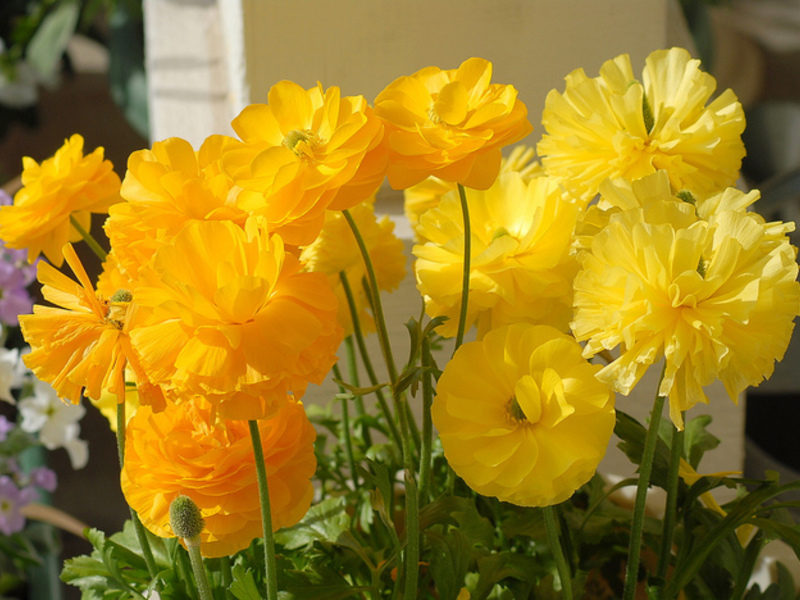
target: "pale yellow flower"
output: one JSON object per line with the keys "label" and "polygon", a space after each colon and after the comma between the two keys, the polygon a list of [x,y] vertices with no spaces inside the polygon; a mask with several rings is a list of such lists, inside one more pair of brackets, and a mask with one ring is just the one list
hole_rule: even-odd
{"label": "pale yellow flower", "polygon": [[[404,206],[405,214],[412,228],[418,224],[420,215],[427,210],[435,208],[446,193],[457,189],[457,184],[431,176],[423,181],[404,190]],[[534,148],[520,144],[513,147],[509,155],[502,159],[499,174],[511,171],[518,172],[526,183],[533,178],[543,175],[544,171],[540,163],[535,160],[535,153]]]}
{"label": "pale yellow flower", "polygon": [[[571,282],[579,266],[571,252],[572,235],[579,212],[579,206],[565,198],[554,180],[546,177],[535,178],[526,183],[519,173],[509,172],[500,176],[488,191],[469,190],[467,194],[472,228],[472,251],[467,325],[477,323],[479,337],[499,325],[522,321],[530,323],[548,323],[566,331],[571,317],[572,291]],[[413,247],[417,285],[425,300],[427,315],[450,317],[437,331],[448,337],[455,335],[461,303],[464,233],[460,202],[455,191],[443,197],[438,207],[423,214],[417,229],[419,237],[428,241]]]}
{"label": "pale yellow flower", "polygon": [[[340,272],[345,275],[353,295],[360,324],[363,332],[374,331],[374,321],[369,306],[368,298],[362,280],[367,275],[363,259],[351,229],[341,212],[328,211],[322,231],[314,243],[302,249],[300,258],[305,270],[323,273],[328,276],[329,283],[337,297],[339,304],[338,319],[347,336],[353,332],[353,324],[347,298],[340,277]],[[405,276],[405,258],[403,242],[394,235],[394,223],[385,215],[379,222],[374,213],[374,205],[370,202],[362,202],[349,211],[369,252],[373,264],[379,291],[394,291]]]}
{"label": "pale yellow flower", "polygon": [[491,84],[492,64],[480,58],[470,58],[462,63],[458,69],[442,70],[436,67],[428,67],[408,76],[399,78],[386,87],[375,99],[375,113],[387,124],[383,144],[390,154],[387,176],[393,189],[404,189],[418,183],[431,175],[472,188],[487,189],[495,179],[499,171],[502,147],[520,140],[531,132],[532,127],[527,118],[527,109],[517,96],[517,90],[511,85]]}
{"label": "pale yellow flower", "polygon": [[581,348],[573,338],[545,325],[516,324],[491,331],[483,340],[462,345],[445,368],[438,384],[432,412],[446,458],[456,473],[478,493],[523,506],[548,506],[564,501],[591,478],[605,453],[615,424],[614,394],[594,376],[600,367],[589,363],[581,356]]}
{"label": "pale yellow flower", "polygon": [[589,249],[581,252],[582,269],[575,279],[575,317],[572,327],[578,341],[586,341],[585,357],[620,346],[620,356],[600,371],[598,377],[625,395],[631,391],[649,366],[665,358],[665,372],[657,393],[669,397],[671,419],[682,428],[681,412],[708,400],[703,388],[719,378],[733,401],[748,385],[755,385],[772,374],[775,361],[782,358],[792,334],[794,317],[800,313],[800,287],[797,282],[796,249],[790,245],[786,234],[794,228],[793,224],[765,223],[758,215],[738,210],[724,210],[700,219],[693,204],[678,201],[670,194],[662,200],[651,199],[642,206],[611,213],[608,224],[593,237]]}
{"label": "pale yellow flower", "polygon": [[675,190],[687,188],[704,197],[733,184],[737,177],[745,150],[740,136],[745,126],[743,110],[732,91],[728,89],[709,103],[717,85],[714,77],[700,70],[700,63],[681,47],[652,52],[647,58],[640,82],[635,77],[627,54],[603,63],[598,77],[589,79],[581,68],[566,77],[566,88],[563,94],[553,89],[547,97],[542,121],[546,131],[536,149],[548,173],[559,178],[577,193],[593,197],[603,179],[620,177],[636,179],[660,169],[667,170]]}

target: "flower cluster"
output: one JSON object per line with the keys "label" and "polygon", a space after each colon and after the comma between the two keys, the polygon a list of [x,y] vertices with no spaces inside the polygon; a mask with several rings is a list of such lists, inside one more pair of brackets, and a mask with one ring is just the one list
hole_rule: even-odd
{"label": "flower cluster", "polygon": [[[639,82],[626,55],[605,63],[596,79],[576,70],[548,97],[537,161],[531,146],[517,146],[504,161],[500,151],[533,131],[515,87],[491,82],[492,64],[474,57],[452,70],[429,67],[390,83],[373,101],[319,85],[308,89],[284,80],[271,87],[266,103],[247,106],[231,123],[235,136],[211,135],[198,149],[174,137],[132,154],[120,183],[97,151],[84,158],[78,135],[40,166],[29,159],[14,205],[0,208],[0,238],[35,259],[41,251],[58,267],[64,257],[77,281],[42,260],[37,269],[46,305],[19,319],[31,350],[24,362],[73,406],[86,396],[105,410],[116,404],[122,490],[140,526],[161,537],[180,537],[193,561],[239,554],[234,572],[223,559],[217,583],[250,596],[261,582],[272,600],[281,584],[293,593],[323,584],[336,596],[384,596],[384,584],[413,598],[424,569],[437,597],[450,598],[480,588],[482,598],[515,577],[529,596],[552,596],[550,572],[557,573],[565,599],[584,579],[572,576],[568,561],[595,577],[602,559],[578,546],[587,521],[607,501],[595,475],[615,430],[640,468],[639,493],[629,532],[613,513],[586,536],[617,537],[609,546],[629,545],[625,597],[636,594],[646,492],[659,443],[658,484],[670,489],[672,512],[689,485],[706,485],[695,469],[709,439],[697,431],[683,444],[684,412],[708,399],[703,388],[720,379],[732,398],[769,376],[788,345],[800,304],[796,251],[789,243],[790,223],[768,222],[751,210],[759,195],[732,189],[744,151],[742,110],[731,90],[710,100],[716,84],[684,50],[673,48],[649,56]],[[381,292],[396,289],[406,272],[402,245],[390,220],[375,216],[375,192],[385,177],[394,189],[406,189],[406,212],[415,231],[414,275],[428,321],[408,320],[409,360],[398,370],[381,303]],[[649,583],[657,596],[675,597],[663,574],[681,563],[693,577],[719,538],[671,555],[675,514],[663,529],[664,554]],[[649,431],[615,408],[615,392],[629,394],[652,364],[664,363]],[[89,235],[88,214],[108,211],[104,227],[111,245],[96,283],[88,276],[70,242]],[[187,588],[159,571],[142,528],[137,535],[152,584],[120,569],[108,577],[141,590]],[[338,414],[300,402],[309,384],[320,384],[331,370],[338,388]],[[44,440],[40,415],[60,412],[37,395],[19,407]],[[716,526],[689,505],[683,514],[684,540]],[[376,331],[387,376],[375,373],[363,334]],[[454,337],[453,357],[439,370],[433,350]],[[263,531],[264,573],[247,568]],[[286,576],[276,577],[275,531],[279,530]],[[201,598],[211,598],[202,568],[194,563]],[[546,529],[547,551],[524,537]],[[674,428],[659,428],[665,397]],[[346,377],[337,364],[340,344],[348,359]],[[419,401],[423,423],[418,429],[411,401]],[[548,559],[525,564],[527,549]],[[359,357],[370,383],[360,384]],[[464,343],[464,333],[474,327],[476,340]],[[76,568],[71,577],[92,589]],[[566,556],[559,540],[571,536]],[[183,556],[175,541],[167,553]]]}

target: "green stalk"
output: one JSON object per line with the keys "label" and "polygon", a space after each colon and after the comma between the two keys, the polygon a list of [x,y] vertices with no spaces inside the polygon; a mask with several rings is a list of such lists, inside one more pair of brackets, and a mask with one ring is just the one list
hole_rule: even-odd
{"label": "green stalk", "polygon": [[101,247],[94,237],[79,224],[72,214],[70,214],[70,222],[96,256],[103,262],[105,262],[107,255],[106,251]]}
{"label": "green stalk", "polygon": [[186,590],[193,600],[197,598],[197,593],[196,586],[192,584],[192,569],[187,553],[182,546],[178,545],[174,555],[173,560],[177,561],[178,570],[180,574],[180,578],[184,581]]}
{"label": "green stalk", "polygon": [[231,560],[229,556],[224,556],[219,559],[222,577],[222,584],[226,592],[226,598],[233,598],[232,594],[228,590],[233,582],[233,577],[232,573]]}
{"label": "green stalk", "polygon": [[572,578],[569,565],[567,563],[560,540],[559,529],[556,520],[556,509],[552,506],[548,506],[543,508],[544,521],[548,542],[555,561],[562,589],[562,597],[566,600],[572,600]]}
{"label": "green stalk", "polygon": [[677,518],[677,507],[679,480],[679,470],[683,447],[684,431],[673,427],[670,454],[670,460],[667,484],[667,497],[663,525],[663,530],[657,570],[657,576],[661,585],[665,581],[670,563],[674,534]]}
{"label": "green stalk", "polygon": [[[646,499],[658,437],[658,433],[664,405],[666,398],[657,394],[655,399],[647,432],[640,466],[631,532],[623,600],[634,600],[636,592],[638,569],[640,560],[646,503]],[[663,378],[663,372],[659,382]]]}
{"label": "green stalk", "polygon": [[[339,386],[341,401],[342,399],[342,413],[341,436],[351,473],[351,477],[354,491],[357,491],[359,485],[352,444],[349,420],[349,411],[348,400],[349,396],[343,387]],[[338,380],[342,380],[341,371],[336,363],[333,367],[333,371],[334,375]]]}
{"label": "green stalk", "polygon": [[[361,252],[365,267],[379,342],[389,376],[395,413],[400,422],[402,456],[405,476],[406,493],[412,495],[406,511],[406,526],[407,546],[404,558],[404,569],[406,585],[413,580],[413,588],[405,587],[404,592],[405,598],[415,598],[418,565],[419,521],[416,483],[413,476],[414,468],[412,457],[408,417],[408,410],[405,397],[398,390],[398,374],[394,361],[374,269],[368,250],[354,220],[348,210],[343,210],[343,214],[351,229]],[[412,556],[416,545],[417,557]]]}
{"label": "green stalk", "polygon": [[[349,335],[344,339],[349,380],[352,385],[360,386],[359,376],[357,367],[355,343],[353,335]],[[354,396],[354,404],[357,417],[363,418],[366,413],[362,396]],[[362,423],[361,432],[362,440],[367,447],[372,445],[370,430],[368,425]]]}
{"label": "green stalk", "polygon": [[[422,376],[423,421],[420,460],[420,502],[426,505],[430,498],[430,485],[432,464],[432,446],[433,432],[431,412],[431,407],[434,393],[433,388],[433,375],[428,369]],[[425,337],[422,343],[422,367],[432,367],[433,361],[431,356],[429,339]]]}
{"label": "green stalk", "polygon": [[[352,290],[346,277],[340,277],[347,300],[353,325],[353,332],[359,352],[371,385],[375,386],[379,383],[370,358],[366,345]],[[389,428],[390,434],[399,451],[402,445],[400,433],[395,422],[388,404],[381,390],[376,390],[375,394],[382,412]]]}
{"label": "green stalk", "polygon": [[271,510],[267,477],[266,469],[260,433],[257,421],[249,420],[249,427],[254,453],[262,516],[264,544],[265,548],[265,562],[266,596],[268,600],[277,600],[277,569],[274,534],[272,526]]}
{"label": "green stalk", "polygon": [[200,545],[199,538],[195,538],[194,540],[184,539],[187,547],[197,588],[199,593],[200,600],[213,600],[212,595],[207,576],[206,571],[200,551]]}
{"label": "green stalk", "polygon": [[464,247],[461,302],[457,332],[454,349],[454,353],[463,342],[466,326],[468,307],[470,274],[471,270],[471,226],[465,188],[462,184],[458,184],[458,189],[463,218],[464,238]]}
{"label": "green stalk", "polygon": [[[154,579],[158,573],[155,560],[148,540],[146,531],[135,510],[129,506],[131,518],[142,552],[150,577]],[[124,401],[117,403],[117,429],[116,434],[118,450],[118,457],[120,465],[120,470],[124,468],[125,439],[126,423],[126,406]]]}

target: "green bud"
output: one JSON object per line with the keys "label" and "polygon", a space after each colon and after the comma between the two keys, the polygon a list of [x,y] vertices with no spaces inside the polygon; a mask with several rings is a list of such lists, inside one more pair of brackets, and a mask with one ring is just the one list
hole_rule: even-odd
{"label": "green bud", "polygon": [[205,524],[199,509],[192,499],[187,496],[179,495],[172,502],[170,506],[170,524],[172,529],[176,536],[189,540],[199,537],[204,528]]}

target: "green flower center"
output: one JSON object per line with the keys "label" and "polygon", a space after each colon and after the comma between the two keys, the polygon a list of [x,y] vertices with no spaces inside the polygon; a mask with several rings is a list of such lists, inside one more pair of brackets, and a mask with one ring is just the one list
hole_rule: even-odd
{"label": "green flower center", "polygon": [[292,151],[298,156],[303,157],[303,156],[310,157],[313,155],[313,151],[315,147],[322,145],[323,141],[315,132],[307,129],[303,130],[292,130],[288,132],[282,142],[282,145]]}
{"label": "green flower center", "polygon": [[514,395],[508,402],[508,408],[507,406],[508,413],[511,419],[517,422],[522,422],[528,420],[523,410]]}

